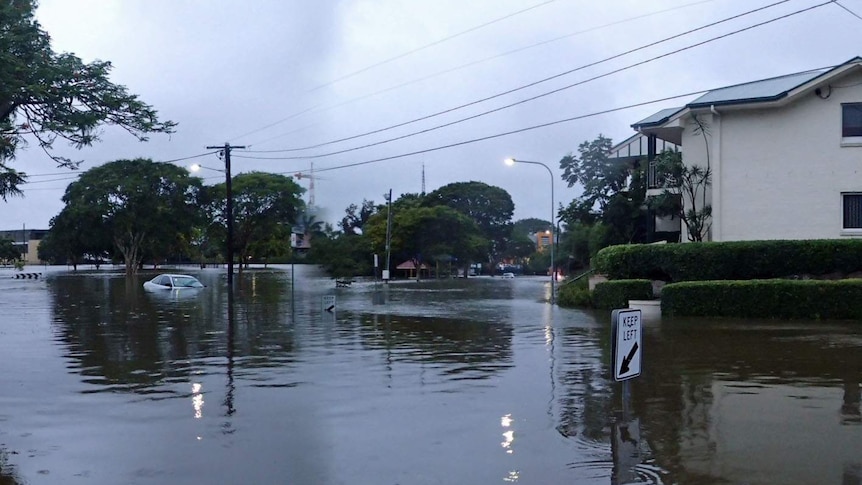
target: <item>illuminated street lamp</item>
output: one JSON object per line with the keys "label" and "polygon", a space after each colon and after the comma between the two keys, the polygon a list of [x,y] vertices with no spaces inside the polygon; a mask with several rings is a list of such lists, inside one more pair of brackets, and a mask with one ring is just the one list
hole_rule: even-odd
{"label": "illuminated street lamp", "polygon": [[[515,158],[509,158],[505,160],[506,165],[512,166],[517,163],[521,163],[539,165],[545,168],[549,174],[551,182],[551,224],[553,228],[555,217],[554,186],[554,177],[552,171],[546,164],[539,162],[514,159]],[[551,249],[550,258],[551,256],[551,286],[550,303],[555,305],[555,282],[556,276],[554,256],[554,242],[552,236],[549,240]]]}

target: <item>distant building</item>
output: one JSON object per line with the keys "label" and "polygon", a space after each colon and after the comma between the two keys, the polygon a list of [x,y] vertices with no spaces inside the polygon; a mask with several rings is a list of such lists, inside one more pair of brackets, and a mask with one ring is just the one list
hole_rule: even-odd
{"label": "distant building", "polygon": [[535,233],[528,236],[536,245],[536,252],[542,252],[549,247],[554,244],[553,237],[553,231],[548,230]]}
{"label": "distant building", "polygon": [[49,231],[45,229],[27,229],[23,228],[18,230],[0,230],[0,239],[4,239],[11,240],[19,250],[25,263],[30,264],[37,264],[41,262],[38,257],[38,247],[44,237]]}

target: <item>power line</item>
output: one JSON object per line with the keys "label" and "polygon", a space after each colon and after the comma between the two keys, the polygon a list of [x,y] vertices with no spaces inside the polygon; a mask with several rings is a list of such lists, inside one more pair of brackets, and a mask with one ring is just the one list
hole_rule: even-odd
{"label": "power line", "polygon": [[[309,112],[323,112],[349,105],[356,102],[437,77],[493,60],[580,35],[601,30],[607,28],[681,9],[712,2],[717,0],[702,0],[623,19],[567,34],[532,44],[466,63],[392,86],[338,103],[327,106],[319,105],[307,108],[238,137],[238,138],[259,132],[298,117]],[[259,145],[297,132],[316,125],[317,123],[309,125],[256,142],[254,145]]]}
{"label": "power line", "polygon": [[[307,94],[316,91],[352,77],[377,67],[381,66],[423,50],[440,44],[455,38],[529,11],[554,2],[555,0],[547,0],[540,3],[470,28],[466,30],[440,39],[376,63],[344,75],[306,91]],[[290,115],[287,117],[246,133],[236,136],[230,140],[233,141],[259,132],[282,123],[313,110],[318,107],[312,107]]]}
{"label": "power line", "polygon": [[862,16],[861,16],[854,11],[844,5],[838,1],[836,0],[835,3],[837,5],[855,17],[860,20],[862,20]]}
{"label": "power line", "polygon": [[[705,93],[711,90],[701,90],[681,94],[599,111],[522,128],[439,146],[396,155],[340,165],[336,166],[316,169],[315,172],[323,172],[371,164],[419,155],[489,140],[544,128],[551,126],[598,116],[610,113],[658,103]],[[278,174],[285,175],[292,172],[282,172]],[[250,158],[236,155],[237,158]]]}
{"label": "power line", "polygon": [[[544,97],[599,79],[649,63],[662,58],[697,47],[727,37],[768,24],[817,7],[815,6],[753,25],[699,42],[626,66],[574,83],[525,99],[443,124],[403,135],[376,142],[332,152],[314,155],[281,157],[247,156],[241,158],[269,160],[302,160],[319,158],[341,154],[393,142],[458,124],[497,112]],[[822,6],[832,2],[826,2],[817,6]]]}
{"label": "power line", "polygon": [[[684,36],[782,4],[789,2],[791,0],[780,0],[780,1],[713,22],[666,38],[625,51],[603,59],[579,66],[575,68],[483,98],[407,121],[382,128],[330,141],[302,147],[276,150],[251,150],[247,153],[276,153],[308,150],[346,141],[387,131],[443,115],[491,100],[510,94],[601,64]],[[696,44],[687,48],[695,47],[717,39],[753,28],[830,3],[826,2],[813,7],[797,11],[791,14],[780,17],[743,29]],[[671,53],[681,52],[685,48]]]}
{"label": "power line", "polygon": [[442,43],[499,22],[552,3],[557,0],[547,0],[515,12],[492,20],[438,40],[411,50],[342,76],[324,84],[318,86],[308,91],[311,92],[318,90],[372,69],[381,66]]}
{"label": "power line", "polygon": [[[157,161],[157,163],[173,163],[202,157],[218,153],[216,150],[208,152],[190,156],[167,160]],[[66,172],[42,173],[32,174],[24,172],[24,174],[28,179],[32,177],[54,176],[67,175],[76,171],[74,170]],[[79,171],[78,173],[67,178],[57,179],[58,180],[63,180],[80,177],[84,172]],[[28,184],[46,182],[47,181],[28,181],[24,183]]]}

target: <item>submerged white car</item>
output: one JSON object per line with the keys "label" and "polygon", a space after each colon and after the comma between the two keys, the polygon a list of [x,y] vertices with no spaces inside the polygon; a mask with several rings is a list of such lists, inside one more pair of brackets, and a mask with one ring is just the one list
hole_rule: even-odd
{"label": "submerged white car", "polygon": [[514,279],[515,277],[514,273],[510,272],[506,272],[502,274],[502,278],[505,279]]}
{"label": "submerged white car", "polygon": [[146,291],[158,292],[168,290],[191,289],[203,288],[204,286],[201,282],[194,277],[189,275],[175,274],[162,274],[144,283],[143,286]]}

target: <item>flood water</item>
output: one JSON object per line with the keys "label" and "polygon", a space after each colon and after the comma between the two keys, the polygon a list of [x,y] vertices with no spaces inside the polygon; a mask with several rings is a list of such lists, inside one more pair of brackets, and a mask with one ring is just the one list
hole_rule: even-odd
{"label": "flood water", "polygon": [[[199,277],[209,287],[190,294],[156,295],[144,292],[140,284],[155,274],[147,271],[131,282],[114,270],[74,272],[42,267],[43,279],[14,279],[14,270],[0,269],[0,484],[484,484],[499,483],[862,484],[862,419],[859,400],[862,377],[862,323],[705,320],[646,321],[643,342],[643,374],[631,383],[631,412],[622,416],[620,385],[610,380],[610,315],[548,306],[546,279],[525,277],[394,283],[386,288],[367,281],[342,289],[311,267],[282,267],[252,270],[236,281],[235,297],[228,299],[223,270],[183,270]],[[336,295],[334,312],[324,311],[323,296]]]}

